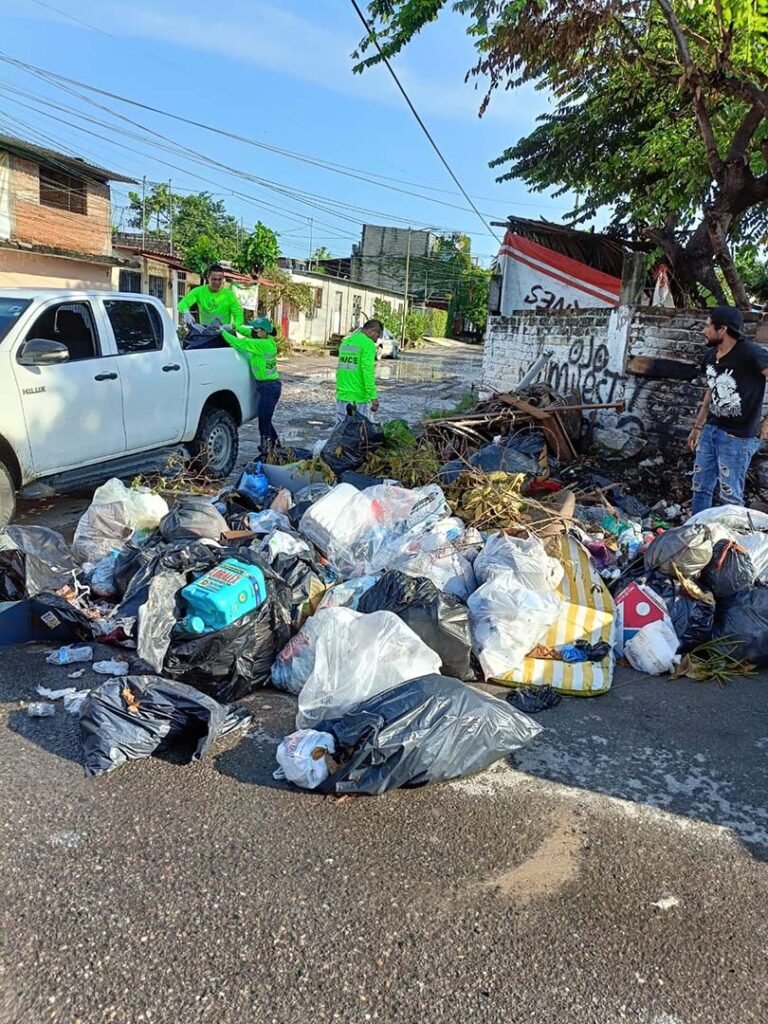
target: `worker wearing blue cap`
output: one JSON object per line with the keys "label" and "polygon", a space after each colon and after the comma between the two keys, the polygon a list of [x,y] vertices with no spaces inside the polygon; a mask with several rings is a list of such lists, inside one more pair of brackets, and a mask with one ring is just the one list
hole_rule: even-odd
{"label": "worker wearing blue cap", "polygon": [[263,458],[268,458],[279,444],[279,439],[273,424],[273,415],[280,398],[282,387],[277,366],[277,348],[275,337],[277,332],[269,318],[260,317],[244,325],[242,331],[249,333],[252,337],[242,337],[223,330],[221,335],[233,348],[248,355],[258,397],[258,422],[261,441],[261,454]]}

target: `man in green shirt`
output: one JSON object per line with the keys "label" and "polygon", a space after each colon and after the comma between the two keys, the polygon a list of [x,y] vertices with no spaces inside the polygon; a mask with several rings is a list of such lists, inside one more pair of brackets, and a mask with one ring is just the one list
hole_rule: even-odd
{"label": "man in green shirt", "polygon": [[207,284],[196,287],[186,294],[178,303],[178,309],[187,325],[193,325],[195,321],[190,311],[193,306],[197,305],[199,322],[204,325],[218,321],[219,327],[237,330],[243,326],[244,316],[242,308],[237,298],[230,288],[224,287],[224,269],[219,265],[214,265],[209,268],[207,275]]}
{"label": "man in green shirt", "polygon": [[277,347],[275,339],[276,331],[268,317],[261,317],[240,328],[242,332],[251,334],[253,337],[240,337],[223,329],[222,336],[231,347],[248,355],[252,374],[254,378],[258,402],[257,414],[261,441],[260,449],[262,458],[268,458],[279,444],[279,438],[272,421],[275,409],[281,396],[281,383],[277,366]]}
{"label": "man in green shirt", "polygon": [[375,368],[377,349],[376,343],[383,333],[383,326],[379,320],[368,320],[362,328],[345,338],[339,350],[336,384],[337,407],[336,412],[337,422],[342,421],[347,414],[347,406],[353,404],[362,415],[368,417],[379,410],[379,406],[375,378]]}

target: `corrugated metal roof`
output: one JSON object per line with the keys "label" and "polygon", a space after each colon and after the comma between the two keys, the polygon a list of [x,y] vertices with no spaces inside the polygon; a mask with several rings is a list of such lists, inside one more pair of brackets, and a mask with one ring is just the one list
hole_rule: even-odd
{"label": "corrugated metal roof", "polygon": [[113,181],[136,184],[136,180],[89,163],[79,158],[58,152],[15,137],[0,134],[0,150],[5,150],[23,158],[54,168],[67,171],[75,177],[94,180],[101,183]]}

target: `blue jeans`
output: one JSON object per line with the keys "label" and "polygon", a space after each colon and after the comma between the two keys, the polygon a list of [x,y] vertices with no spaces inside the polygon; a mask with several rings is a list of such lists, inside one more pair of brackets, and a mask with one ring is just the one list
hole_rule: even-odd
{"label": "blue jeans", "polygon": [[702,430],[696,452],[692,488],[693,492],[692,509],[693,514],[712,507],[715,487],[719,484],[720,501],[724,504],[743,505],[746,474],[753,456],[760,449],[760,440],[756,438],[744,438],[731,435],[720,428],[708,424]]}
{"label": "blue jeans", "polygon": [[257,411],[262,453],[266,454],[268,450],[278,443],[279,439],[272,421],[275,409],[281,396],[282,385],[280,380],[257,380],[255,383],[258,400],[258,407]]}

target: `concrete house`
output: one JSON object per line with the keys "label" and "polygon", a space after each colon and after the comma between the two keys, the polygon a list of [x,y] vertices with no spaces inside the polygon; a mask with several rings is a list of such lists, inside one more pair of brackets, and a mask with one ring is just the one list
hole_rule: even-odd
{"label": "concrete house", "polygon": [[10,136],[0,135],[0,286],[111,289],[112,268],[121,261],[112,254],[109,181],[132,183],[131,179],[70,156]]}

